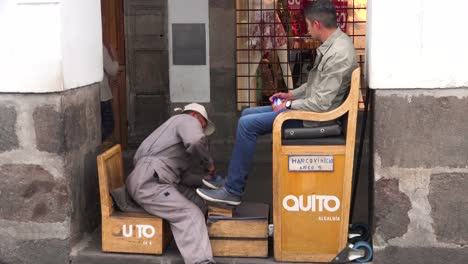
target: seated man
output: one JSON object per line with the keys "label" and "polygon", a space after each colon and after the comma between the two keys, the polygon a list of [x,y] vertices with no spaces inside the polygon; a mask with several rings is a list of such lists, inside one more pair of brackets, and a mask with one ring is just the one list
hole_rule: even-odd
{"label": "seated man", "polygon": [[[206,205],[204,200],[197,196],[193,190],[183,184],[189,181],[185,176],[193,174],[193,160],[199,160],[205,169],[205,175],[214,173],[214,165],[208,151],[207,136],[213,133],[215,129],[214,125],[208,118],[205,108],[201,105],[193,103],[184,107],[183,113],[170,118],[145,139],[139,147],[134,158],[135,168],[126,180],[127,189],[131,197],[144,209],[149,213],[167,220],[170,224],[177,245],[186,263],[214,263],[205,220]],[[201,183],[202,175],[197,181]]]}
{"label": "seated man", "polygon": [[[344,100],[349,91],[352,71],[357,68],[356,54],[351,39],[337,27],[336,9],[330,0],[320,0],[305,8],[305,13],[307,28],[312,38],[324,43],[317,49],[317,56],[312,69],[309,73],[307,83],[288,93],[276,93],[269,100],[273,102],[275,98],[281,99],[282,103],[273,108],[269,106],[252,108],[244,110],[238,124],[235,142],[228,171],[227,179],[223,182],[204,181],[211,189],[197,189],[197,193],[203,198],[210,201],[226,203],[232,205],[240,205],[241,197],[244,192],[248,173],[255,150],[257,136],[272,132],[273,122],[278,114],[289,109],[317,112],[325,112],[337,108]],[[310,127],[324,124],[316,122],[304,122],[304,126]],[[289,122],[288,126],[298,126]],[[302,126],[302,121],[292,120],[298,122]]]}

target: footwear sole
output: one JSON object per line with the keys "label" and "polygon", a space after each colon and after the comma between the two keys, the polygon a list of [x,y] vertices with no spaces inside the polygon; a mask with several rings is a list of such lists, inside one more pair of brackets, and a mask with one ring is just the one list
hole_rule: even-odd
{"label": "footwear sole", "polygon": [[208,180],[202,179],[202,183],[207,187],[214,190],[218,189],[219,187],[216,186],[207,181]]}
{"label": "footwear sole", "polygon": [[240,205],[241,203],[241,201],[237,202],[221,200],[210,197],[204,194],[198,189],[196,189],[197,194],[203,198],[204,199],[213,202],[223,203],[231,205]]}

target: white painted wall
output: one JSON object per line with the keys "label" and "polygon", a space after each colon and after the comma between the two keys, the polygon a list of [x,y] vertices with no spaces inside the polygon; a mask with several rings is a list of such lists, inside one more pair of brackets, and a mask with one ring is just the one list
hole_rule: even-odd
{"label": "white painted wall", "polygon": [[102,55],[100,1],[94,0],[48,0],[0,0],[0,92],[37,93],[56,92],[87,85],[102,80]]}
{"label": "white painted wall", "polygon": [[390,1],[374,0],[369,0],[368,5],[367,34],[368,76],[369,86],[374,89],[425,88],[445,88],[468,87],[468,39],[466,19],[468,15],[468,0],[394,0]]}
{"label": "white painted wall", "polygon": [[[170,96],[171,102],[210,102],[210,70],[209,57],[209,11],[208,0],[169,0],[168,5],[169,59],[169,68]],[[206,41],[206,65],[174,65],[172,54],[172,23],[205,23]]]}
{"label": "white painted wall", "polygon": [[100,0],[62,0],[62,11],[61,15],[62,31],[62,35],[61,39],[63,60],[63,80],[65,89],[80,87],[101,81],[103,77],[102,46],[102,33]]}

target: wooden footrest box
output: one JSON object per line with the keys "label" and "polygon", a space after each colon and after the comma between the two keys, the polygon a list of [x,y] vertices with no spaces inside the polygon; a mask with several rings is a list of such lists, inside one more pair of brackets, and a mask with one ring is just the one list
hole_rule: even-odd
{"label": "wooden footrest box", "polygon": [[110,217],[105,217],[102,222],[102,251],[107,252],[144,253],[147,254],[162,254],[171,240],[172,234],[168,222],[158,217],[145,213],[131,213],[115,211]]}
{"label": "wooden footrest box", "polygon": [[268,257],[268,235],[269,205],[257,203],[246,203],[233,208],[232,217],[228,216],[218,216],[212,214],[208,216],[208,231],[214,256],[233,257]]}
{"label": "wooden footrest box", "polygon": [[[125,190],[123,164],[121,149],[120,145],[116,145],[97,157],[101,207],[102,229],[102,251],[107,252],[141,253],[154,254],[162,254],[171,240],[172,236],[171,230],[168,222],[156,216],[148,214],[141,208],[135,209],[130,203],[128,196]],[[116,204],[112,203],[111,192],[114,196]],[[129,209],[136,211],[131,213]]]}

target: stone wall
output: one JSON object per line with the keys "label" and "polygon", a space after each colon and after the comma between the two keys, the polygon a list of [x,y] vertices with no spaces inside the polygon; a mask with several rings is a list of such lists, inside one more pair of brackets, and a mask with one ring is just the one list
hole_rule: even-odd
{"label": "stone wall", "polygon": [[447,89],[443,90],[375,90],[374,118],[373,122],[374,130],[375,212],[375,226],[374,245],[376,252],[375,263],[465,263],[468,259],[468,227],[467,223],[468,215],[468,137],[468,89]]}
{"label": "stone wall", "polygon": [[79,240],[83,232],[88,232],[95,228],[99,219],[99,199],[96,166],[96,152],[100,142],[100,117],[98,84],[94,84],[60,93],[38,94],[0,94],[0,178],[3,182],[0,186],[0,262],[9,264],[50,263],[68,263],[68,256],[72,244]]}

